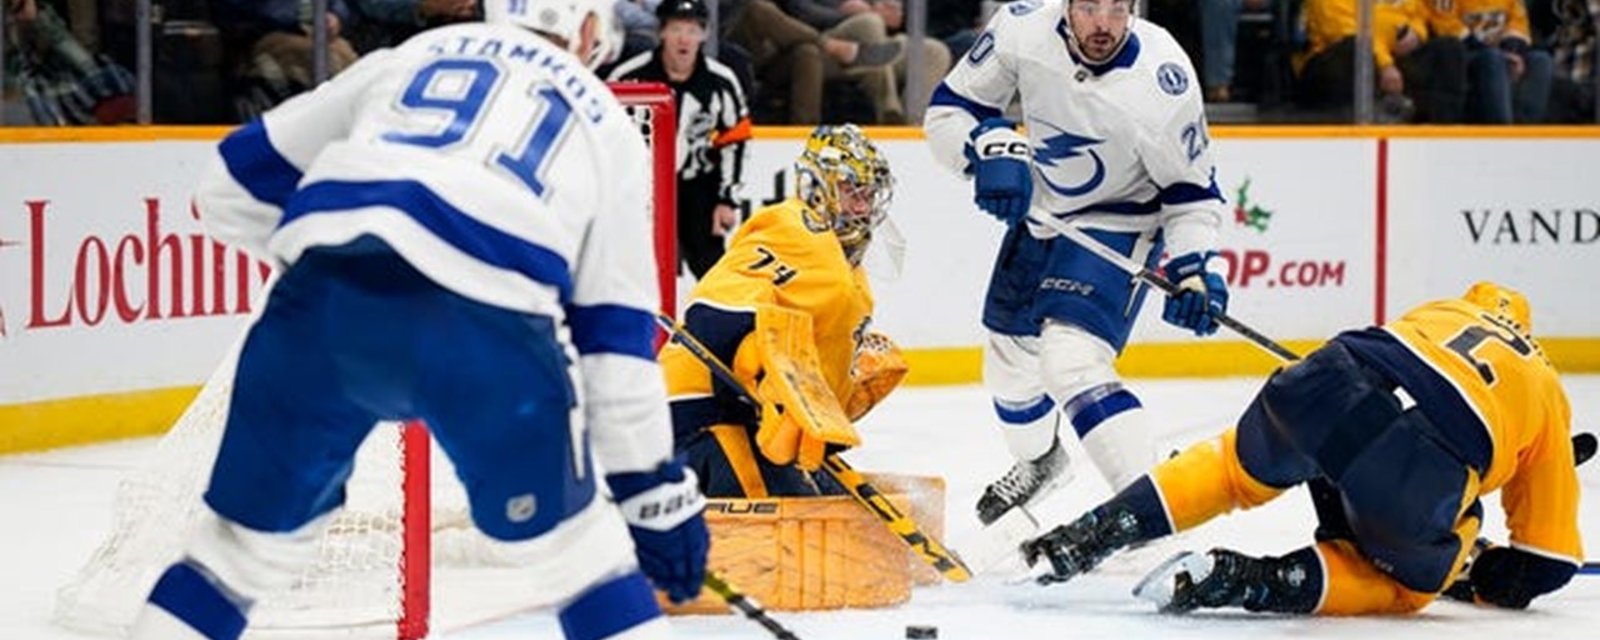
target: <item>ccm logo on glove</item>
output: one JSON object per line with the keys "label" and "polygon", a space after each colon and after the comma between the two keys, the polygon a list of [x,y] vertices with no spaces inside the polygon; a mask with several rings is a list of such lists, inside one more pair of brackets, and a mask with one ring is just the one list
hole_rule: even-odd
{"label": "ccm logo on glove", "polygon": [[1014,156],[1027,157],[1030,152],[1028,144],[1023,141],[996,141],[984,145],[980,151],[980,156],[986,158],[998,156]]}

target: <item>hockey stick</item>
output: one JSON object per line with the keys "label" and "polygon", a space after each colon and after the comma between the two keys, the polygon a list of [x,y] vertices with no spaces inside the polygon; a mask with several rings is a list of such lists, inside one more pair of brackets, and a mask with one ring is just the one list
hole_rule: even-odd
{"label": "hockey stick", "polygon": [[[1183,290],[1161,275],[1106,246],[1083,231],[1071,226],[1048,212],[1031,212],[1028,219],[1041,223],[1138,279],[1147,283],[1171,297],[1177,297]],[[1222,312],[1215,316],[1218,323],[1232,330],[1259,347],[1284,360],[1292,362],[1300,359],[1297,354],[1240,321]]]}
{"label": "hockey stick", "polygon": [[[870,511],[927,563],[952,582],[963,582],[971,578],[971,571],[961,559],[936,539],[922,531],[915,521],[898,509],[881,493],[835,452],[826,456],[823,465],[830,475],[848,490],[853,497]],[[741,400],[759,412],[760,403],[727,366],[718,359],[706,346],[670,317],[657,313],[656,320],[671,336],[672,340],[682,345],[696,358],[706,365],[713,375],[738,393]]]}
{"label": "hockey stick", "polygon": [[708,570],[704,581],[705,586],[724,600],[730,608],[756,622],[780,640],[800,640],[798,636],[768,615],[759,602],[735,589],[714,572]]}
{"label": "hockey stick", "polygon": [[[1028,218],[1046,226],[1123,271],[1161,291],[1169,297],[1179,295],[1183,291],[1164,277],[1139,263],[1106,246],[1083,231],[1071,226],[1047,212],[1032,210]],[[974,557],[980,569],[988,569],[999,565],[1014,554],[1013,549],[1023,541],[1036,535],[1040,528],[1038,521],[1024,506],[1016,506],[983,528],[992,533],[989,544],[978,545]],[[1229,328],[1278,358],[1288,362],[1299,361],[1299,355],[1241,322],[1225,314],[1216,316],[1218,323]]]}

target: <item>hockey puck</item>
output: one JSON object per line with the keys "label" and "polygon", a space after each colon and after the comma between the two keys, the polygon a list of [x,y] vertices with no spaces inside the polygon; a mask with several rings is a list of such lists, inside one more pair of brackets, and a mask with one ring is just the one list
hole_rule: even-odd
{"label": "hockey puck", "polygon": [[938,638],[938,630],[936,626],[926,625],[907,625],[905,632],[905,638],[908,640],[929,640]]}

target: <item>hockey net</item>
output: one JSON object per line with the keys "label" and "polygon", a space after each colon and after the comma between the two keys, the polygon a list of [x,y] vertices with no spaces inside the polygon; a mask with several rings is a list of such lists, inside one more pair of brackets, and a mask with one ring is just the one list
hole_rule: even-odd
{"label": "hockey net", "polygon": [[[457,628],[545,604],[541,594],[516,589],[515,565],[497,559],[493,545],[471,526],[465,495],[448,462],[420,424],[383,423],[375,429],[358,452],[344,507],[318,543],[318,560],[285,591],[256,603],[247,637],[358,637],[411,639],[427,637],[429,627]],[[227,357],[144,464],[124,478],[117,489],[110,533],[73,580],[59,591],[53,618],[60,626],[96,634],[124,636],[152,586],[166,566],[177,559],[204,511],[201,498],[219,446],[231,391],[236,353]],[[671,93],[660,84],[619,84],[612,87],[634,118],[651,149],[651,166],[636,169],[651,182],[659,281],[664,310],[674,310],[676,288],[674,107]]]}

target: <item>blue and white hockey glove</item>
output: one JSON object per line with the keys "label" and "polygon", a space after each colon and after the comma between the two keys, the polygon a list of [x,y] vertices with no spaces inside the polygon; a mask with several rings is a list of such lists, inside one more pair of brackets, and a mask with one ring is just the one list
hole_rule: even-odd
{"label": "blue and white hockey glove", "polygon": [[1163,312],[1163,319],[1168,323],[1191,330],[1198,336],[1207,336],[1215,333],[1219,326],[1216,317],[1226,312],[1228,300],[1228,294],[1224,278],[1207,268],[1207,262],[1218,254],[1208,251],[1184,254],[1171,259],[1163,267],[1166,277],[1181,289],[1180,294],[1167,297]]}
{"label": "blue and white hockey glove", "polygon": [[629,527],[640,568],[647,577],[675,603],[687,602],[697,596],[704,580],[709,541],[708,531],[703,515],[705,500],[698,488],[698,480],[692,469],[686,468],[679,457],[664,463],[654,471],[610,474],[606,479]]}
{"label": "blue and white hockey glove", "polygon": [[988,118],[981,123],[969,134],[970,142],[966,150],[975,180],[975,202],[983,210],[1010,225],[1027,215],[1032,196],[1031,149],[1026,138],[1016,131],[1016,124],[1003,118]]}

